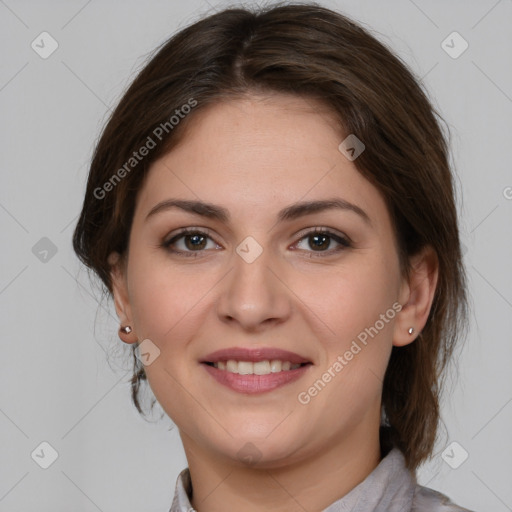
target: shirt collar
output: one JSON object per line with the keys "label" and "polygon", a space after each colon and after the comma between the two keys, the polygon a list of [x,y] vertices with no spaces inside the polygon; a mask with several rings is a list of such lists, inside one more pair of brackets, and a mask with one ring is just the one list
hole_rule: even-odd
{"label": "shirt collar", "polygon": [[[347,494],[327,507],[323,512],[400,512],[411,509],[416,482],[411,473],[406,467],[404,456],[398,448],[394,446],[367,477]],[[190,502],[192,491],[190,475],[188,467],[178,475],[173,502],[169,512],[194,512]]]}

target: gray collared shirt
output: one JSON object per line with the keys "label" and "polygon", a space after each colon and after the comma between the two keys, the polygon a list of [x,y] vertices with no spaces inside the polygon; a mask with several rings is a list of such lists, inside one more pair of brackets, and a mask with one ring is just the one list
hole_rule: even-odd
{"label": "gray collared shirt", "polygon": [[[460,507],[451,502],[445,495],[431,489],[418,485],[411,472],[406,468],[404,456],[398,448],[393,448],[381,461],[377,467],[359,484],[347,494],[327,507],[323,512],[471,512],[470,510]],[[178,476],[173,502],[169,512],[196,512],[190,502],[192,494],[192,489],[189,471],[187,467]]]}

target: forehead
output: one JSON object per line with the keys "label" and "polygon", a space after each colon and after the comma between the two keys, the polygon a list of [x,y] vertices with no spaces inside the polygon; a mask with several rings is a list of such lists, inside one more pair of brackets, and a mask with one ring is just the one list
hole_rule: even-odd
{"label": "forehead", "polygon": [[366,210],[374,210],[377,217],[385,212],[386,208],[380,192],[361,175],[353,163],[339,151],[338,146],[345,136],[337,119],[322,103],[309,99],[285,95],[251,97],[219,103],[195,112],[179,145],[152,164],[139,199],[139,206],[147,212],[154,204],[172,197],[195,199],[221,204],[230,210],[234,216],[265,211],[277,210],[288,204],[301,200],[312,200],[336,196],[349,200]]}

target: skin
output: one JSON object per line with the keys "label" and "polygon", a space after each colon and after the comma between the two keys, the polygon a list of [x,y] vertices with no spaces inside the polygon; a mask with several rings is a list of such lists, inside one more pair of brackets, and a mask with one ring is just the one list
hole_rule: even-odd
{"label": "skin", "polygon": [[[127,255],[111,254],[115,305],[122,325],[131,325],[132,333],[119,335],[126,344],[149,339],[161,353],[145,370],[154,395],[178,427],[188,461],[194,491],[192,505],[200,512],[224,511],[227,502],[234,511],[320,511],[349,492],[375,468],[381,459],[379,434],[382,382],[392,347],[411,343],[428,318],[437,279],[437,261],[429,248],[411,259],[412,271],[407,279],[401,272],[391,219],[382,195],[337,148],[346,135],[337,130],[334,119],[319,104],[295,96],[253,96],[211,106],[196,114],[179,146],[153,164],[137,200]],[[216,382],[198,361],[215,350],[231,347],[276,347],[298,353],[313,362],[303,377],[266,394],[250,395],[236,392]],[[357,335],[376,322],[396,302],[403,307],[323,389],[305,405],[297,400],[347,350]],[[329,209],[289,221],[277,222],[277,212],[291,203],[340,197],[365,211],[369,221],[350,210]],[[231,213],[227,223],[172,208],[147,216],[157,204],[170,198],[200,200],[221,206]],[[161,244],[186,227],[209,230],[211,239],[190,257],[172,253]],[[344,247],[329,237],[319,250],[306,233],[317,226],[351,239],[351,247]],[[236,247],[249,235],[264,249],[251,264],[237,254]],[[250,441],[256,448],[259,459],[251,464],[241,462],[239,453]],[[195,252],[189,238],[176,241],[175,250]],[[413,325],[416,334],[406,332]]]}

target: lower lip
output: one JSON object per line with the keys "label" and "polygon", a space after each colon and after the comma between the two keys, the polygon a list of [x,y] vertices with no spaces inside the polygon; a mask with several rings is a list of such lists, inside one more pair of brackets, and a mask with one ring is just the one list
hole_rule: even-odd
{"label": "lower lip", "polygon": [[220,383],[229,388],[240,393],[253,394],[268,392],[287,384],[297,380],[307,372],[311,364],[304,365],[296,369],[261,375],[244,375],[221,370],[212,366],[203,363],[202,365],[210,375]]}

